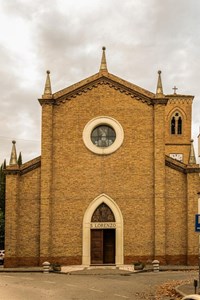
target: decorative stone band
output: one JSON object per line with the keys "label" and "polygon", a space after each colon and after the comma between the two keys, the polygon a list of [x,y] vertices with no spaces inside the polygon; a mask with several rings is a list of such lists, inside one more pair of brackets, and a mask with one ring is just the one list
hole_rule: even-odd
{"label": "decorative stone band", "polygon": [[114,222],[93,222],[90,224],[90,228],[93,229],[112,229],[114,228],[115,230],[116,226],[116,223]]}

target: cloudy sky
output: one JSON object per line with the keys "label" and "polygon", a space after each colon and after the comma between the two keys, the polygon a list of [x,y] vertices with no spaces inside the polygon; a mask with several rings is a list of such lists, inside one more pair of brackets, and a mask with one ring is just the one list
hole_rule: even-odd
{"label": "cloudy sky", "polygon": [[162,69],[162,77],[164,92],[166,94],[172,93],[175,84],[178,88],[177,93],[195,95],[193,107],[193,124],[192,137],[194,138],[196,147],[200,123],[200,80],[199,76],[200,66],[200,0],[142,0],[36,0],[32,1],[24,0],[0,0],[0,86],[1,90],[0,109],[0,163],[5,159],[9,162],[12,139],[17,140],[17,152],[22,151],[23,162],[40,155],[40,128],[41,108],[37,99],[43,94],[46,70],[51,70],[52,91],[55,92],[98,72],[101,56],[101,46],[106,46],[107,63],[109,72],[151,91],[155,92],[157,80],[157,71]]}

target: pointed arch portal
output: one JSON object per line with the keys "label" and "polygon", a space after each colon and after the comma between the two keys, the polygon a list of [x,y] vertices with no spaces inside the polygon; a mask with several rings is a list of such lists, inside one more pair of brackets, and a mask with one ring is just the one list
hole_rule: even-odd
{"label": "pointed arch portal", "polygon": [[[102,236],[105,240],[110,240],[114,241],[114,248],[115,256],[113,262],[115,265],[122,265],[123,263],[123,218],[120,210],[118,206],[113,199],[105,194],[101,194],[91,202],[86,211],[83,220],[83,250],[82,265],[88,266],[93,263],[92,259],[91,243],[96,237],[97,241]],[[95,222],[94,215],[95,217],[98,211],[98,207],[100,210],[99,215],[101,215],[103,207],[105,210],[106,206],[108,208],[106,214],[103,215],[103,218],[105,218],[107,213],[109,219],[112,213],[114,218],[105,223],[101,221],[102,223]],[[104,258],[103,264],[107,262],[107,257]],[[93,244],[92,249],[94,248]],[[101,262],[98,263],[101,264]]]}

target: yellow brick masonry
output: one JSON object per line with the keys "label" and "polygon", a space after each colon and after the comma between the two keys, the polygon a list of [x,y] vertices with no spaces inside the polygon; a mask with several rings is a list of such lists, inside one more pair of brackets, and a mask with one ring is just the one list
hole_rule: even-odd
{"label": "yellow brick masonry", "polygon": [[[196,237],[194,233],[193,219],[196,208],[197,194],[199,187],[199,173],[194,173],[187,173],[188,166],[168,160],[169,165],[165,166],[166,162],[165,154],[169,154],[171,150],[175,151],[181,145],[186,157],[189,153],[189,148],[190,136],[186,125],[191,116],[184,117],[184,128],[186,132],[178,146],[169,138],[169,112],[173,109],[158,100],[155,105],[140,100],[135,96],[125,93],[114,87],[104,84],[99,84],[80,93],[70,100],[64,100],[58,105],[54,105],[51,97],[41,100],[42,106],[42,150],[41,165],[24,173],[13,172],[8,166],[6,198],[6,266],[23,265],[35,265],[40,264],[45,260],[67,264],[82,264],[82,247],[83,217],[90,203],[101,194],[105,193],[115,201],[122,213],[124,222],[124,263],[130,263],[136,259],[150,260],[156,258],[160,259],[162,263],[194,263],[197,256],[197,248]],[[95,154],[86,148],[83,142],[82,135],[85,125],[92,119],[100,116],[109,116],[115,119],[122,125],[124,132],[124,140],[122,146],[114,153],[104,156]],[[80,83],[53,95],[64,97],[65,92],[80,87]],[[141,90],[145,97],[152,97],[152,93]],[[185,114],[189,113],[190,107],[183,109]],[[184,218],[176,218],[179,212]],[[139,93],[139,87],[133,87]],[[16,234],[20,230],[18,241]],[[165,146],[165,141],[172,145]],[[117,78],[118,83],[124,83]],[[197,172],[199,166],[195,166]],[[94,75],[95,80],[99,77]],[[129,83],[128,88],[132,87]]]}
{"label": "yellow brick masonry", "polygon": [[197,194],[200,190],[199,178],[198,174],[192,173],[188,173],[187,178],[187,207],[188,213],[186,221],[187,221],[187,246],[188,264],[192,264],[195,260],[197,264],[198,243],[198,233],[194,232],[194,217],[198,212],[197,198]]}
{"label": "yellow brick masonry", "polygon": [[14,175],[13,173],[7,174],[6,181],[6,217],[5,246],[6,252],[5,267],[25,265],[39,265],[39,246],[40,226],[39,222],[40,208],[40,168],[37,168],[21,176],[20,176],[18,167],[14,165],[15,171]]}
{"label": "yellow brick masonry", "polygon": [[17,234],[18,226],[17,222],[18,206],[18,183],[19,185],[18,178],[18,174],[14,175],[10,175],[10,176],[6,178],[6,210],[5,221],[6,219],[5,228],[5,236],[6,234],[5,246],[8,257],[16,257],[17,255]]}
{"label": "yellow brick masonry", "polygon": [[[182,153],[183,155],[183,162],[187,165],[189,160],[191,133],[191,118],[192,108],[193,96],[171,95],[169,98],[167,105],[165,109],[166,131],[166,142],[165,140],[166,148],[165,152],[168,156],[171,153]],[[174,112],[178,112],[181,114],[182,120],[182,128],[183,126],[182,134],[171,134],[170,123],[172,115]]]}
{"label": "yellow brick masonry", "polygon": [[165,235],[166,237],[165,230],[165,116],[165,105],[161,104],[155,104],[154,109],[154,199],[155,221],[154,219],[155,225],[155,234],[154,238],[155,240],[155,245],[154,254],[157,259],[165,263]]}
{"label": "yellow brick masonry", "polygon": [[[141,246],[143,250],[143,255],[152,255],[153,251],[153,180],[153,107],[146,105],[107,86],[98,86],[98,87],[67,103],[54,107],[54,147],[53,188],[52,209],[54,213],[52,221],[52,240],[54,252],[62,256],[67,255],[71,256],[75,254],[80,257],[82,252],[82,222],[84,213],[91,201],[101,193],[105,193],[115,200],[119,206],[124,217],[124,250],[127,260],[132,257],[141,255]],[[85,124],[94,117],[108,115],[117,119],[123,127],[125,136],[123,145],[120,149],[111,155],[105,156],[99,156],[89,151],[85,146],[82,140],[82,134]],[[130,227],[132,232],[130,236]]]}
{"label": "yellow brick masonry", "polygon": [[52,218],[51,213],[52,207],[51,209],[52,189],[52,170],[53,158],[52,154],[53,134],[53,129],[52,125],[53,119],[53,106],[47,103],[42,105],[42,133],[41,170],[41,193],[40,216],[40,259],[42,263],[48,258],[50,254],[51,242],[51,220]]}
{"label": "yellow brick masonry", "polygon": [[[186,263],[185,258],[187,254],[187,176],[182,172],[166,167],[166,263],[184,264]],[[194,236],[194,215],[192,214],[193,221],[192,226],[193,238]]]}

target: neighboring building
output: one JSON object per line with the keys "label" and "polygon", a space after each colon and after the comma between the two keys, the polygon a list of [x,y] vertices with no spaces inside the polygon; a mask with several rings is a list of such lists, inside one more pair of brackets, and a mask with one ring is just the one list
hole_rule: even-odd
{"label": "neighboring building", "polygon": [[200,186],[199,167],[196,163],[191,135],[191,116],[193,96],[176,94],[176,87],[172,95],[163,95],[160,70],[158,74],[158,82],[155,94],[122,79],[108,72],[106,62],[104,47],[99,72],[84,80],[55,93],[51,91],[50,75],[48,70],[44,93],[39,100],[42,110],[42,131],[41,156],[17,167],[15,142],[13,146],[10,164],[6,170],[6,209],[5,266],[39,266],[45,261],[58,262],[64,265],[73,264],[93,265],[104,264],[128,264],[138,260],[147,261],[158,259],[163,264],[195,264],[198,260],[198,236],[194,231],[194,216],[197,211],[197,196]]}

